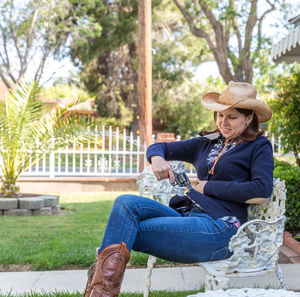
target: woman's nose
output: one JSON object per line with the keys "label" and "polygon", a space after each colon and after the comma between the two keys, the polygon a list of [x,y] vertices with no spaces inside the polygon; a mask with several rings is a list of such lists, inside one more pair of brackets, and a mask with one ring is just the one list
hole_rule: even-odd
{"label": "woman's nose", "polygon": [[221,124],[225,125],[228,125],[229,123],[227,118],[225,116],[223,119],[223,123]]}

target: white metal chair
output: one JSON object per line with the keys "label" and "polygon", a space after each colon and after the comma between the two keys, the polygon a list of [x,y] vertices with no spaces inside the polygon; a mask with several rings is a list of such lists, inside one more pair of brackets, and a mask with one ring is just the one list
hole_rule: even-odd
{"label": "white metal chair", "polygon": [[[249,221],[242,225],[231,239],[229,245],[229,249],[234,253],[229,259],[215,261],[196,263],[206,270],[205,290],[225,289],[229,287],[229,277],[244,277],[264,275],[272,273],[276,273],[282,288],[285,289],[286,285],[283,273],[278,265],[279,249],[282,244],[285,219],[285,202],[286,196],[285,181],[280,181],[280,179],[274,179],[274,183],[273,192],[268,203],[252,205],[249,206]],[[183,195],[184,189],[177,186],[173,187],[168,180],[157,181],[149,165],[139,177],[137,181],[139,188],[140,195],[150,197],[167,205],[170,199],[174,194]],[[151,276],[153,267],[156,261],[156,257],[150,255],[147,264],[147,278],[144,293],[144,297],[148,297],[151,284]],[[184,165],[178,161],[174,166],[175,171],[180,172],[184,171]]]}

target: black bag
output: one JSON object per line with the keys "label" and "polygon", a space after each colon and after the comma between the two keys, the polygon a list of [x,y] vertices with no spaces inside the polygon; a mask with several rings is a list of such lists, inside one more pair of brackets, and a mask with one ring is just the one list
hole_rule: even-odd
{"label": "black bag", "polygon": [[192,201],[186,196],[182,196],[176,195],[172,197],[169,202],[169,207],[173,208],[173,209],[182,214],[187,211],[191,210],[192,208]]}

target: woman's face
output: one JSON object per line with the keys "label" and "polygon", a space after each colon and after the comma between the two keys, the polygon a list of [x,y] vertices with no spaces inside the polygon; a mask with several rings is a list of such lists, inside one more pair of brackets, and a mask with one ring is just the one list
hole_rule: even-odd
{"label": "woman's face", "polygon": [[247,127],[251,122],[252,118],[252,114],[247,116],[243,114],[238,112],[235,108],[230,108],[223,111],[221,111],[217,112],[217,126],[223,136],[227,139],[232,139],[242,134]]}

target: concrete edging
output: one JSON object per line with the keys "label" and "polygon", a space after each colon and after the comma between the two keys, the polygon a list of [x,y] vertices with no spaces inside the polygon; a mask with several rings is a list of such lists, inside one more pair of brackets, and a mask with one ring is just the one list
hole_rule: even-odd
{"label": "concrete edging", "polygon": [[0,216],[25,216],[52,215],[59,214],[60,212],[59,200],[59,196],[55,195],[27,195],[23,197],[13,198],[0,198]]}
{"label": "concrete edging", "polygon": [[23,177],[18,180],[18,184],[23,192],[28,192],[41,194],[52,193],[82,192],[95,192],[110,191],[114,192],[125,191],[138,191],[138,187],[136,183],[136,177],[87,177],[57,177],[53,178],[39,177]]}

